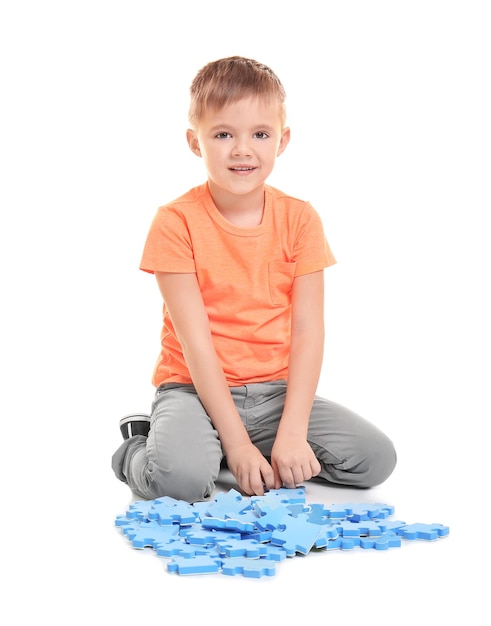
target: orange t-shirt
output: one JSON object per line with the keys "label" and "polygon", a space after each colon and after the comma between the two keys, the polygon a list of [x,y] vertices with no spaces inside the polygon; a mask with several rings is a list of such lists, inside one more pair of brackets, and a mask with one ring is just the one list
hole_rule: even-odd
{"label": "orange t-shirt", "polygon": [[[296,276],[321,270],[336,262],[325,238],[320,217],[308,202],[293,198],[270,186],[266,186],[263,219],[259,226],[248,228],[235,226],[224,218],[216,207],[205,183],[159,209],[152,223],[144,248],[140,269],[147,272],[196,273],[209,321],[215,348],[229,385],[236,386],[253,382],[287,379],[290,337],[291,295],[293,281]],[[155,387],[168,382],[192,383],[178,339],[164,302],[160,354],[151,379]]]}

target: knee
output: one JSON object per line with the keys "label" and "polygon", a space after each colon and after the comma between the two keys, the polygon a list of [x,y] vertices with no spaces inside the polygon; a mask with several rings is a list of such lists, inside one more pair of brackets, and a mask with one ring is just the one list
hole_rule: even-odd
{"label": "knee", "polygon": [[212,494],[219,471],[219,465],[215,470],[211,467],[198,467],[191,463],[176,465],[171,468],[165,469],[158,467],[154,464],[150,463],[147,469],[149,481],[148,488],[152,499],[156,499],[160,497],[166,496],[174,498],[178,500],[183,500],[191,503],[204,500]]}
{"label": "knee", "polygon": [[389,478],[395,468],[397,461],[397,454],[393,443],[389,438],[385,437],[380,438],[376,445],[371,446],[367,451],[366,456],[362,464],[362,470],[359,476],[360,482],[358,486],[365,488],[370,488],[379,485]]}

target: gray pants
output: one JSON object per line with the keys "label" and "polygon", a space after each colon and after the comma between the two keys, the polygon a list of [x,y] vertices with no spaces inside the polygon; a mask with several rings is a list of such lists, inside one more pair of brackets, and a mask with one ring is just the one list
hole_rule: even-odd
{"label": "gray pants", "polygon": [[[135,496],[151,500],[165,495],[191,502],[203,500],[212,493],[221,467],[223,453],[217,432],[214,428],[192,385],[166,384],[157,389],[152,409],[149,437],[138,435],[125,441],[112,457],[112,467],[117,477],[128,484]],[[307,439],[322,467],[319,477],[331,484],[367,488],[381,484],[392,472],[396,463],[396,455],[393,444],[387,436],[366,420],[338,404],[316,396],[311,413]],[[275,381],[230,388],[237,409],[252,441],[266,458],[270,456],[285,400],[286,381]]]}

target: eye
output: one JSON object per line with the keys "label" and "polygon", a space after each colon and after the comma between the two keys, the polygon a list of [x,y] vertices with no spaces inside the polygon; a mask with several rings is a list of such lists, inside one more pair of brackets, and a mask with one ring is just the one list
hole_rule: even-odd
{"label": "eye", "polygon": [[223,139],[231,137],[230,133],[224,131],[216,134],[215,137],[219,139]]}
{"label": "eye", "polygon": [[269,137],[268,133],[267,133],[263,131],[259,131],[252,135],[256,138],[261,139],[265,139]]}

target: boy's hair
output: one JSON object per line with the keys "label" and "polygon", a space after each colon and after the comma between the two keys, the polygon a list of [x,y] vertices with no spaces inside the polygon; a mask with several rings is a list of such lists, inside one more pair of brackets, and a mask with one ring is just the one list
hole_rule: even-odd
{"label": "boy's hair", "polygon": [[227,105],[249,96],[257,96],[278,101],[281,109],[282,126],[285,126],[286,116],[284,103],[286,95],[282,84],[274,72],[267,66],[252,59],[237,56],[233,56],[208,63],[198,72],[190,87],[191,100],[189,112],[189,121],[192,127],[196,125],[208,109],[219,110]]}

